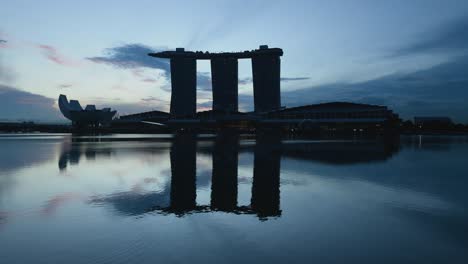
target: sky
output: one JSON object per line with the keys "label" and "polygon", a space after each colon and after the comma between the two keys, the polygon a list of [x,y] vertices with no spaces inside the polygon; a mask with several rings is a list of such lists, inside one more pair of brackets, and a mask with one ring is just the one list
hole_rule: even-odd
{"label": "sky", "polygon": [[[170,98],[170,68],[167,60],[149,57],[147,53],[183,47],[188,50],[219,51],[240,51],[256,49],[263,44],[283,49],[281,76],[282,105],[286,107],[333,101],[345,101],[386,105],[405,119],[423,115],[452,117],[457,122],[468,123],[468,0],[346,0],[234,1],[215,0],[185,1],[136,0],[132,1],[58,1],[46,0],[38,1],[2,1],[0,12],[0,120],[64,121],[56,106],[59,93],[80,101],[82,105],[95,104],[99,107],[113,107],[120,115],[153,110],[168,111]],[[239,60],[239,104],[241,111],[253,110],[252,72],[250,60]],[[198,78],[197,101],[199,111],[212,108],[209,61],[197,61]]]}

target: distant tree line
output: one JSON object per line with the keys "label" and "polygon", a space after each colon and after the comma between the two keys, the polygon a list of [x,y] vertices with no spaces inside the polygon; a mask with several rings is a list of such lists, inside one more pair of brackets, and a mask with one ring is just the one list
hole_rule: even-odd
{"label": "distant tree line", "polygon": [[457,123],[451,122],[440,122],[434,121],[420,122],[416,123],[411,120],[405,120],[400,123],[400,127],[402,132],[416,133],[419,132],[453,132],[468,133],[468,124]]}

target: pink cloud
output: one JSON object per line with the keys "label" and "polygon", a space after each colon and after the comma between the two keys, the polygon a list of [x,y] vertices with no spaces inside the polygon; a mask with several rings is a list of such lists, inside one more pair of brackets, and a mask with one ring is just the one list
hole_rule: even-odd
{"label": "pink cloud", "polygon": [[70,60],[66,58],[58,52],[56,48],[48,45],[39,44],[37,46],[42,52],[45,57],[49,60],[60,65],[67,66],[75,66],[77,65]]}
{"label": "pink cloud", "polygon": [[6,37],[0,30],[0,48],[7,48],[11,47],[11,43],[4,38]]}
{"label": "pink cloud", "polygon": [[5,40],[0,39],[0,48],[8,48],[9,46]]}
{"label": "pink cloud", "polygon": [[143,70],[138,68],[133,70],[132,71],[132,72],[135,77],[139,77],[140,78],[144,77],[143,74]]}

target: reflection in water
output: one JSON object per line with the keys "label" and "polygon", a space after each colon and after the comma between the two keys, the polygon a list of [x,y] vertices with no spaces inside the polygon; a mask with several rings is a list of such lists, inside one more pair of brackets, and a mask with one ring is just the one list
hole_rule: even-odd
{"label": "reflection in water", "polygon": [[196,141],[195,135],[187,134],[176,135],[171,148],[171,170],[172,174],[171,181],[171,189],[170,196],[171,198],[169,210],[179,214],[196,209]]}
{"label": "reflection in water", "polygon": [[312,143],[292,141],[288,144],[283,144],[282,149],[282,155],[288,157],[312,161],[319,162],[325,164],[337,165],[356,164],[360,163],[381,162],[387,160],[399,152],[400,147],[399,137],[390,137],[379,140],[340,141],[320,142]]}
{"label": "reflection in water", "polygon": [[[239,214],[256,214],[262,221],[271,216],[280,216],[279,201],[279,181],[280,153],[279,149],[280,143],[280,137],[267,137],[258,141],[255,147],[255,157],[251,206],[237,206],[239,139],[239,135],[228,131],[224,131],[216,136],[212,149],[213,159],[213,169],[211,191],[211,205],[196,205],[196,136],[188,134],[179,134],[175,136],[171,149],[171,201],[169,207],[154,206],[153,210],[166,214],[173,213],[179,216],[189,213],[196,213],[216,211]],[[276,150],[271,153],[272,148]]]}
{"label": "reflection in water", "polygon": [[[61,153],[58,162],[58,166],[61,171],[63,171],[70,165],[75,165],[79,164],[80,160],[84,154],[86,160],[95,160],[97,155],[107,157],[111,156],[112,150],[109,148],[102,148],[98,149],[93,145],[89,145],[83,144],[81,139],[72,137],[72,139],[68,138],[61,144]],[[98,139],[91,139],[91,142],[98,142]]]}
{"label": "reflection in water", "polygon": [[[104,197],[93,197],[91,203],[112,204],[115,209],[125,215],[138,215],[151,212],[181,216],[188,214],[219,211],[237,214],[256,214],[260,220],[266,220],[270,217],[281,217],[280,200],[280,163],[282,156],[296,159],[307,160],[328,164],[348,164],[386,160],[399,150],[399,140],[373,141],[331,141],[327,143],[321,142],[282,142],[280,133],[271,131],[257,135],[255,146],[239,144],[240,136],[232,131],[224,131],[216,135],[213,146],[205,147],[197,146],[197,136],[193,134],[183,133],[174,136],[170,149],[171,178],[170,185],[159,192],[140,193],[136,192],[120,192]],[[79,163],[80,157],[84,154],[87,160],[103,156],[110,156],[113,151],[111,148],[97,148],[84,144],[82,139],[62,144],[62,150],[59,160],[59,166],[60,170],[66,169],[68,163],[72,165]],[[238,157],[240,151],[254,153],[253,170],[253,178],[251,192],[251,203],[247,206],[238,206]],[[209,205],[197,205],[197,151],[212,153],[211,201]]]}
{"label": "reflection in water", "polygon": [[236,133],[221,133],[217,135],[213,149],[213,167],[211,191],[211,210],[234,211],[237,207],[237,198],[238,192],[237,188],[238,182],[238,164],[239,142],[239,137]]}
{"label": "reflection in water", "polygon": [[47,140],[42,138],[36,139],[32,138],[27,140],[17,137],[12,138],[0,135],[0,174],[7,174],[16,170],[26,167],[44,163],[54,158],[55,145],[46,143],[57,142],[61,138],[55,138]]}
{"label": "reflection in water", "polygon": [[64,135],[60,138],[30,138],[0,139],[0,185],[0,259],[6,263],[116,263],[123,262],[152,263],[156,260],[166,263],[268,263],[277,262],[308,263],[428,263],[466,263],[468,240],[468,169],[466,159],[468,137],[402,137],[401,143],[397,140],[282,140],[271,131],[255,139],[246,139],[226,131],[215,136],[196,136],[185,134],[164,138],[146,136],[141,140],[134,136],[112,137],[80,137]]}
{"label": "reflection in water", "polygon": [[251,205],[253,210],[256,211],[259,217],[278,216],[281,214],[280,207],[280,161],[281,157],[280,146],[281,141],[280,134],[272,132],[264,135],[260,134],[257,137],[254,153],[254,170]]}

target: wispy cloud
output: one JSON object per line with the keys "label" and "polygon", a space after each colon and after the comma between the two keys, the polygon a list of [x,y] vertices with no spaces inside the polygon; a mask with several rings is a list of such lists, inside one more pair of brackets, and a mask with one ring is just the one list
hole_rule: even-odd
{"label": "wispy cloud", "polygon": [[0,119],[5,120],[31,120],[52,121],[63,120],[63,118],[55,107],[54,109],[55,99],[50,98],[40,95],[20,90],[10,86],[0,85]]}
{"label": "wispy cloud", "polygon": [[[283,82],[298,81],[308,80],[311,78],[309,77],[283,77],[279,79]],[[247,78],[239,79],[238,83],[240,84],[238,85],[247,85],[252,83],[253,81],[254,80],[250,77]]]}
{"label": "wispy cloud", "polygon": [[57,64],[65,66],[75,66],[76,64],[72,62],[72,61],[61,54],[58,51],[55,47],[49,45],[39,44],[36,46],[41,50],[43,55],[49,60]]}
{"label": "wispy cloud", "polygon": [[[201,24],[196,27],[197,29],[190,37],[187,43],[186,47],[191,48],[203,45],[206,45],[206,41],[214,42],[229,35],[235,31],[251,24],[254,20],[259,18],[262,14],[267,13],[270,9],[274,7],[276,3],[273,1],[266,3],[260,0],[251,0],[248,4],[248,8],[246,8],[245,3],[238,1],[232,1],[223,3],[221,2],[217,3],[216,15],[210,16],[213,19],[220,18],[216,20],[210,20],[210,23]],[[220,17],[219,14],[223,14]]]}
{"label": "wispy cloud", "polygon": [[465,72],[468,67],[468,55],[466,55],[428,69],[406,74],[395,74],[363,82],[350,84],[344,83],[333,84],[310,87],[293,91],[282,92],[282,103],[287,106],[294,106],[331,101],[348,101],[374,104],[387,105],[405,118],[411,118],[417,115],[447,115],[460,122],[468,122],[468,108],[464,99],[468,97],[468,79]]}
{"label": "wispy cloud", "polygon": [[14,71],[11,67],[7,67],[9,66],[3,64],[3,62],[0,56],[0,82],[6,83],[9,84],[13,82],[16,78],[16,75]]}
{"label": "wispy cloud", "polygon": [[141,80],[141,81],[149,83],[155,83],[158,81],[156,79],[150,78],[145,78]]}
{"label": "wispy cloud", "polygon": [[149,97],[141,98],[141,101],[146,102],[157,102],[168,103],[167,101],[159,98],[157,98],[153,96],[147,96]]}
{"label": "wispy cloud", "polygon": [[451,54],[460,52],[464,53],[468,52],[468,16],[441,26],[429,32],[425,32],[417,41],[402,47],[393,52],[390,56],[396,57],[417,54],[430,54],[434,53]]}
{"label": "wispy cloud", "polygon": [[205,91],[210,91],[212,90],[211,77],[209,73],[203,72],[198,72],[197,75],[197,86],[198,90]]}
{"label": "wispy cloud", "polygon": [[72,84],[61,84],[57,86],[59,87],[58,88],[62,89],[69,88],[73,86]]}
{"label": "wispy cloud", "polygon": [[[10,83],[15,79],[15,75],[13,70],[8,66],[4,64],[2,59],[2,55],[0,52],[0,82],[6,83]],[[0,48],[8,48],[7,41],[3,39],[0,39]],[[1,33],[0,31],[0,35],[1,37]]]}
{"label": "wispy cloud", "polygon": [[286,82],[293,81],[297,81],[308,80],[311,78],[309,77],[284,77],[280,79],[282,80],[281,81]]}
{"label": "wispy cloud", "polygon": [[[164,78],[170,78],[170,65],[169,60],[152,57],[148,56],[148,53],[157,52],[162,50],[156,48],[152,48],[143,44],[135,43],[137,44],[127,44],[111,48],[105,49],[105,56],[91,57],[86,58],[86,59],[96,63],[103,63],[118,68],[131,70],[132,75],[144,82],[153,83],[157,82],[157,78],[150,78],[145,76],[143,68],[146,68],[162,70]],[[199,72],[197,74],[197,85],[198,89],[204,91],[211,90],[211,79],[209,73]],[[162,87],[163,90],[167,90],[167,87]]]}

